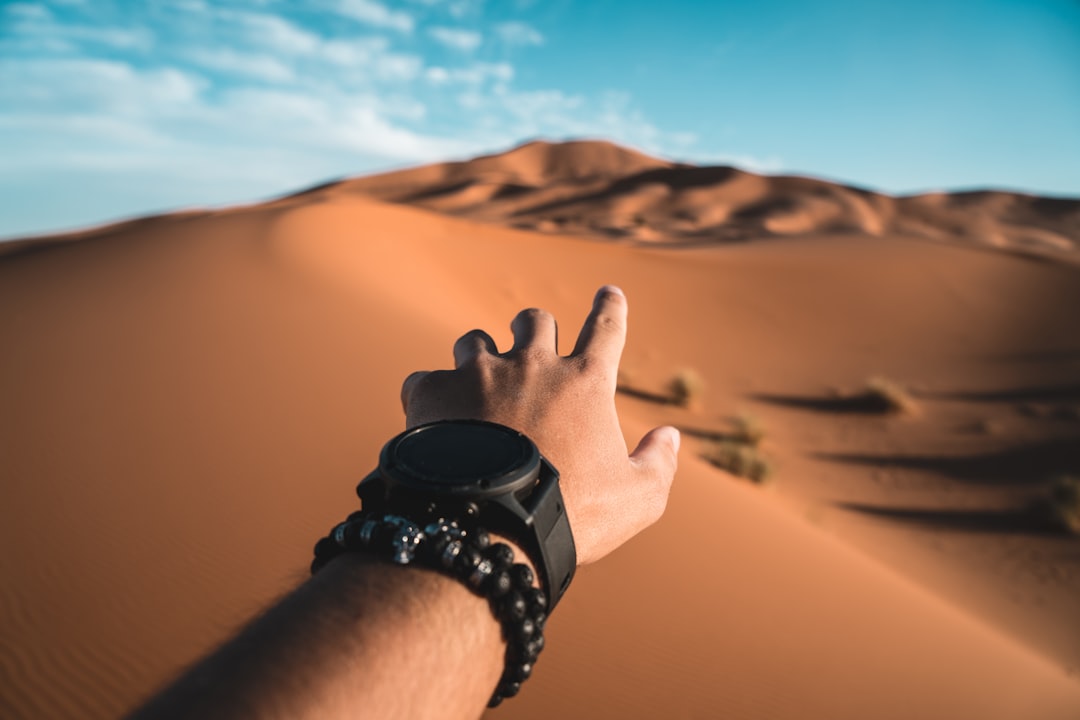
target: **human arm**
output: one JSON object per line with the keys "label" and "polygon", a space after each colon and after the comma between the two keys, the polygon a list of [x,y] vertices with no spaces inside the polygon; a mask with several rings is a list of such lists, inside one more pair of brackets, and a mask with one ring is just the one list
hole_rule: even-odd
{"label": "human arm", "polygon": [[[361,714],[368,717],[476,717],[481,713],[501,673],[505,644],[487,603],[453,580],[424,569],[384,565],[355,554],[341,556],[135,714],[139,718],[190,717],[334,717]],[[401,389],[408,427],[443,419],[482,419],[513,427],[531,438],[561,473],[560,486],[577,547],[578,563],[594,562],[655,521],[663,511],[675,468],[679,434],[670,427],[649,432],[632,454],[627,453],[614,404],[616,373],[626,334],[627,304],[620,290],[602,287],[571,355],[556,355],[556,324],[550,313],[526,309],[513,320],[514,347],[499,355],[492,339],[482,331],[469,332],[454,345],[455,370],[411,374]]]}

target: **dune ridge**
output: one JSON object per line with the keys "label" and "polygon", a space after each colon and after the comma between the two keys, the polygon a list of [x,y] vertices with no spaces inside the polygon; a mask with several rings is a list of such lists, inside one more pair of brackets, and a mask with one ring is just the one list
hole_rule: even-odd
{"label": "dune ridge", "polygon": [[500,154],[341,181],[314,190],[319,194],[361,194],[458,216],[540,231],[651,242],[703,243],[822,233],[849,233],[879,237],[886,233],[1036,252],[1075,252],[1080,231],[1080,198],[1049,198],[993,190],[950,193],[930,193],[898,197],[808,177],[764,176],[727,166],[705,167],[660,160],[604,141],[573,141],[562,143],[534,141]]}

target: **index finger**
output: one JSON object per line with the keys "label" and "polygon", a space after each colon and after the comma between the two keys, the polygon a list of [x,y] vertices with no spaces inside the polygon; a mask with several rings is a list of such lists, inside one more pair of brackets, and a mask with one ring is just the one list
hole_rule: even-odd
{"label": "index finger", "polygon": [[599,289],[594,299],[592,310],[588,316],[580,333],[571,357],[584,356],[608,366],[613,370],[618,367],[626,337],[628,307],[626,297],[621,289],[612,285],[605,285]]}

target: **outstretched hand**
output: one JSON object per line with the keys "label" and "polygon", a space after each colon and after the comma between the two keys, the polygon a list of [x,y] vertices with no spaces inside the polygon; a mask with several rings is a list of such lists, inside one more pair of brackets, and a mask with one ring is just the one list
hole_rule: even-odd
{"label": "outstretched hand", "polygon": [[454,346],[455,369],[412,373],[402,386],[402,401],[409,427],[446,419],[479,419],[503,424],[526,434],[561,473],[560,485],[574,537],[579,565],[598,560],[659,519],[665,508],[676,468],[680,436],[674,427],[656,427],[644,436],[633,452],[628,454],[615,407],[616,377],[627,331],[627,301],[621,289],[607,285],[599,290],[570,356],[557,355],[557,326],[553,315],[540,309],[522,310],[510,323],[515,343],[509,351],[500,354],[492,338],[482,330],[472,330],[461,337]]}

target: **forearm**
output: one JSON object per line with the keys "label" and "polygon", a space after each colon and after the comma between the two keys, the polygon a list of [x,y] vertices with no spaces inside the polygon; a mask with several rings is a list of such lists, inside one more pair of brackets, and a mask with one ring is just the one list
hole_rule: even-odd
{"label": "forearm", "polygon": [[181,717],[220,718],[324,718],[347,717],[472,718],[480,716],[502,672],[505,644],[486,600],[472,594],[460,582],[428,570],[377,563],[354,553],[338,558],[243,631],[240,635],[203,661],[132,717],[140,720]]}

